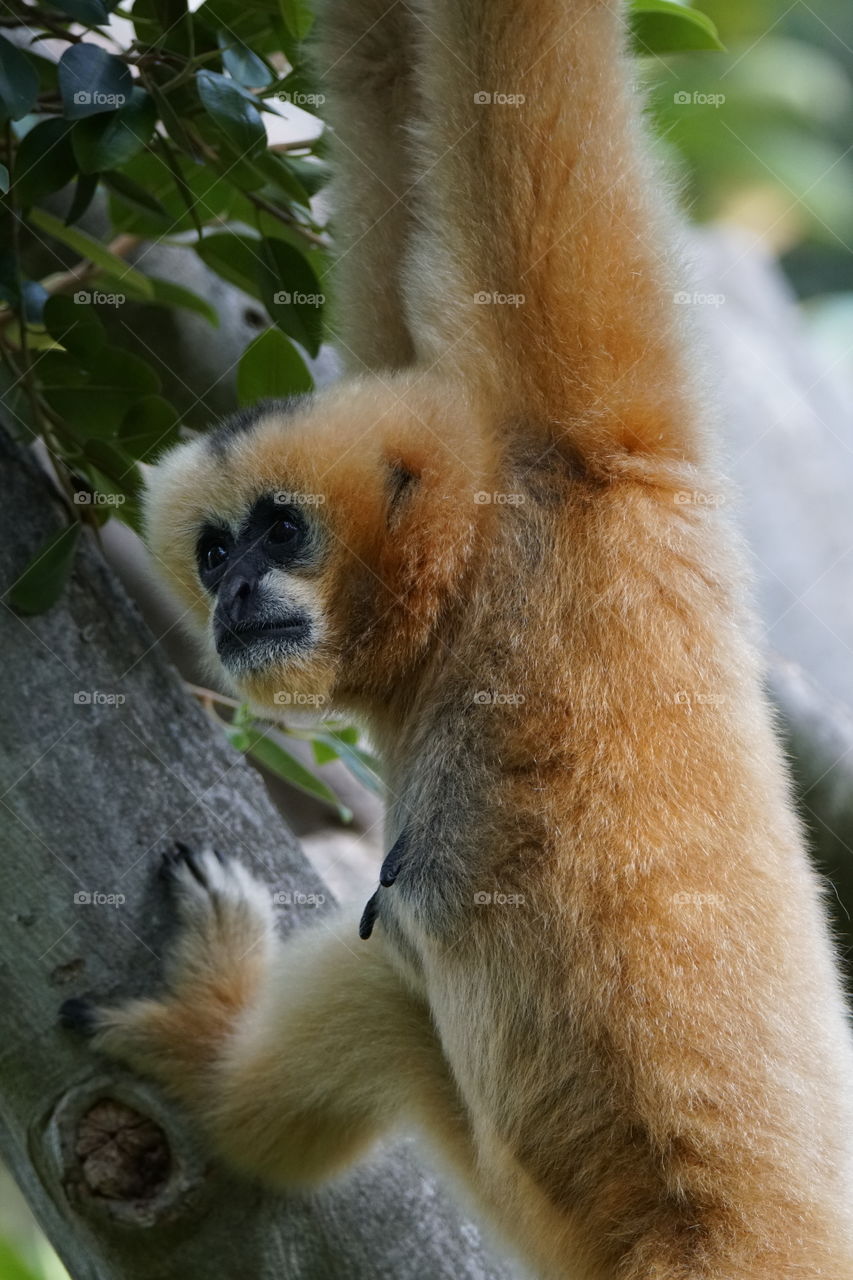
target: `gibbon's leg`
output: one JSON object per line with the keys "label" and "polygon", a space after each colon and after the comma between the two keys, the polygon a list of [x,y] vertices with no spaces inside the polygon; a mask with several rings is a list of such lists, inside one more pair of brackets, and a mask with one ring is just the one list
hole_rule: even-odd
{"label": "gibbon's leg", "polygon": [[419,172],[423,172],[407,287],[420,360],[471,383],[478,383],[509,429],[547,442],[563,437],[588,462],[620,451],[682,457],[691,450],[696,412],[687,348],[674,293],[684,286],[669,256],[680,239],[644,136],[641,105],[626,52],[626,0],[410,0],[418,23]]}
{"label": "gibbon's leg", "polygon": [[282,1184],[309,1184],[327,1177],[356,1157],[381,1131],[403,1121],[426,1128],[461,1175],[469,1177],[472,1157],[462,1112],[425,1007],[409,993],[387,960],[379,934],[369,949],[359,942],[355,921],[320,922],[288,943],[276,937],[270,893],[240,862],[209,852],[198,854],[181,847],[163,863],[180,917],[181,931],[166,968],[167,991],[162,995],[103,1010],[74,999],[62,1007],[65,1024],[94,1034],[94,1047],[154,1078],[192,1110],[223,1156],[248,1173]]}
{"label": "gibbon's leg", "polygon": [[323,0],[318,17],[316,65],[328,100],[324,114],[331,125],[334,174],[332,187],[336,232],[337,262],[335,268],[335,326],[342,356],[352,373],[403,367],[413,360],[413,347],[401,296],[400,273],[410,222],[409,192],[413,178],[407,134],[412,112],[412,17],[404,4],[384,0]]}

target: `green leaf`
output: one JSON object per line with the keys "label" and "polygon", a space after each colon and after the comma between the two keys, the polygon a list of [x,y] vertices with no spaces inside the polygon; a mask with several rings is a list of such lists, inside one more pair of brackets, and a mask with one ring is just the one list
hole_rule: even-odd
{"label": "green leaf", "polygon": [[287,54],[287,48],[290,38],[279,14],[267,4],[248,4],[243,0],[207,0],[196,12],[198,22],[212,32],[224,31],[239,40],[258,54]]}
{"label": "green leaf", "polygon": [[132,12],[135,33],[143,45],[153,45],[187,57],[192,53],[198,54],[206,51],[207,46],[197,41],[193,51],[193,17],[189,14],[186,0],[134,0]]}
{"label": "green leaf", "polygon": [[5,1240],[0,1240],[0,1275],[5,1280],[39,1280],[35,1273],[22,1261],[18,1255]]}
{"label": "green leaf", "polygon": [[[352,812],[341,803],[330,788],[312,773],[298,760],[287,752],[269,735],[256,729],[247,731],[240,729],[238,734],[248,734],[248,745],[243,749],[266,768],[298,789],[323,801],[336,809],[342,821],[349,822],[352,818]],[[229,733],[233,744],[236,734]]]}
{"label": "green leaf", "polygon": [[40,426],[35,417],[31,401],[21,380],[9,370],[5,363],[0,363],[0,422],[16,439],[28,444],[33,443],[40,435]]}
{"label": "green leaf", "polygon": [[236,729],[251,729],[255,721],[255,716],[248,702],[242,702],[235,710],[232,725]]}
{"label": "green leaf", "polygon": [[158,304],[190,310],[202,316],[214,327],[218,327],[219,316],[215,308],[203,298],[185,287],[167,279],[152,276],[147,278],[153,287],[154,293],[153,301]]}
{"label": "green leaf", "polygon": [[632,0],[630,14],[631,27],[635,51],[641,55],[700,49],[724,50],[714,22],[702,12],[686,7],[671,0]]}
{"label": "green leaf", "polygon": [[30,215],[30,220],[44,232],[72,248],[118,282],[127,293],[148,300],[153,298],[153,287],[147,277],[127,264],[98,241],[77,228],[63,226],[61,221],[42,209],[32,209]]}
{"label": "green leaf", "polygon": [[73,200],[64,219],[65,226],[72,225],[79,221],[88,208],[97,191],[98,183],[97,175],[80,173],[77,178]]}
{"label": "green leaf", "polygon": [[354,745],[343,732],[318,735],[319,740],[334,748],[342,761],[363,786],[380,796],[384,795],[384,788],[379,761],[365,750]]}
{"label": "green leaf", "polygon": [[330,726],[329,731],[332,737],[349,745],[354,746],[358,743],[360,735],[358,730],[355,726],[349,725],[345,725],[339,728],[334,728]]}
{"label": "green leaf", "polygon": [[313,12],[307,0],[279,0],[279,6],[282,17],[289,33],[297,40],[303,40],[309,33],[313,24],[314,17]]}
{"label": "green leaf", "polygon": [[117,109],[78,121],[73,128],[72,144],[79,167],[84,173],[93,173],[122,166],[148,144],[154,132],[157,113],[152,97],[140,88],[134,86],[126,103]]}
{"label": "green leaf", "polygon": [[65,186],[76,175],[77,167],[70,139],[71,125],[60,119],[54,118],[39,122],[23,138],[18,148],[13,173],[14,190],[18,203],[25,208]]}
{"label": "green leaf", "polygon": [[250,156],[264,150],[266,146],[266,131],[258,109],[234,81],[218,73],[200,69],[196,74],[196,83],[200,99],[205,110],[225,136],[235,145],[242,156]]}
{"label": "green leaf", "polygon": [[222,53],[222,62],[228,73],[244,87],[265,87],[275,78],[265,62],[246,45],[231,33],[220,29],[217,33],[217,41]]}
{"label": "green leaf", "polygon": [[129,101],[133,86],[129,68],[118,58],[93,43],[84,41],[70,46],[59,61],[59,84],[65,118],[75,120],[106,112],[112,112]]}
{"label": "green leaf", "polygon": [[160,392],[160,378],[150,364],[139,356],[123,348],[107,345],[97,353],[97,359],[91,368],[89,390],[99,394],[107,394],[118,390],[127,395],[139,396]]}
{"label": "green leaf", "polygon": [[159,143],[157,153],[148,150],[139,154],[122,169],[122,174],[140,185],[162,204],[168,215],[167,219],[141,208],[132,208],[118,201],[110,201],[114,230],[128,231],[149,238],[175,235],[180,232],[197,229],[196,222],[188,212],[185,193],[203,219],[220,223],[228,219],[228,207],[235,197],[234,188],[228,180],[222,180],[213,174],[209,165],[186,164],[185,179],[181,190],[175,175]]}
{"label": "green leaf", "polygon": [[245,191],[257,191],[264,187],[266,180],[255,163],[264,153],[256,154],[252,160],[208,118],[198,121],[199,132],[207,146],[218,152],[219,163],[230,186]]}
{"label": "green leaf", "polygon": [[0,118],[20,119],[28,114],[34,105],[39,91],[39,80],[37,71],[31,60],[19,49],[4,37],[0,35]]}
{"label": "green leaf", "polygon": [[102,0],[51,0],[51,6],[68,15],[84,25],[94,27],[105,24],[109,21],[109,10]]}
{"label": "green leaf", "polygon": [[109,171],[100,175],[101,181],[112,191],[131,204],[156,215],[171,223],[168,212],[162,203],[147,190],[124,173],[113,171]]}
{"label": "green leaf", "polygon": [[269,314],[279,328],[301,344],[314,356],[319,352],[323,331],[323,306],[325,299],[314,271],[303,255],[291,245],[282,240],[266,237],[263,243],[264,264],[261,275],[262,297]]}
{"label": "green leaf", "polygon": [[64,420],[82,444],[116,436],[130,408],[141,398],[160,392],[160,380],[155,371],[146,361],[122,348],[104,346],[92,357],[88,352],[83,356],[71,356],[59,351],[49,351],[38,361],[37,372],[49,404]]}
{"label": "green leaf", "polygon": [[252,237],[230,233],[205,235],[195,246],[195,251],[206,265],[227,281],[254,297],[261,299],[261,290],[259,280],[259,271],[263,264],[261,240]]}
{"label": "green leaf", "polygon": [[[161,137],[159,141],[161,154],[173,180],[178,195],[199,237],[203,234],[202,223],[199,214],[199,206],[201,202],[193,192],[186,179],[178,158],[174,153],[171,145],[168,139]],[[204,207],[206,212],[210,214],[210,208],[206,201]]]}
{"label": "green leaf", "polygon": [[39,94],[49,94],[53,96],[58,96],[58,63],[39,47],[31,44],[28,48],[28,54],[33,60],[39,79]]}
{"label": "green leaf", "polygon": [[140,525],[139,497],[142,489],[142,476],[136,463],[121,445],[113,441],[98,439],[87,440],[84,449],[85,456],[93,464],[98,492],[114,497],[114,503],[103,505],[111,506],[113,514],[131,527],[138,530]]}
{"label": "green leaf", "polygon": [[187,129],[185,128],[180,115],[171,102],[169,95],[163,93],[153,80],[149,80],[149,86],[162,122],[170,137],[178,147],[196,161],[200,162],[201,158],[196,145]]}
{"label": "green leaf", "polygon": [[166,448],[177,442],[179,416],[174,406],[160,396],[152,395],[137,400],[128,410],[121,424],[118,435],[118,443],[133,458],[146,462],[151,461]]}
{"label": "green leaf", "polygon": [[104,346],[106,339],[106,330],[91,306],[68,295],[56,294],[48,299],[44,309],[44,322],[49,334],[69,352],[82,359],[93,361]]}
{"label": "green leaf", "polygon": [[239,402],[244,405],[266,398],[279,398],[312,390],[313,379],[302,358],[286,337],[274,327],[263,332],[249,344],[240,360],[237,373],[237,389]]}
{"label": "green leaf", "polygon": [[64,392],[85,387],[88,377],[86,370],[80,358],[59,350],[48,350],[39,358],[36,372],[40,384],[46,389]]}
{"label": "green leaf", "polygon": [[292,171],[288,161],[272,152],[268,151],[255,160],[254,164],[268,184],[272,185],[275,190],[273,198],[274,202],[287,203],[288,199],[282,200],[282,194],[310,211],[311,199],[296,173]]}
{"label": "green leaf", "polygon": [[329,181],[331,174],[331,167],[323,160],[313,156],[288,156],[285,162],[309,196],[313,196]]}
{"label": "green leaf", "polygon": [[9,601],[13,609],[24,615],[39,614],[50,608],[60,596],[72,566],[81,526],[76,522],[54,534],[33,558],[9,593]]}
{"label": "green leaf", "polygon": [[315,761],[319,766],[333,761],[339,759],[339,752],[336,746],[332,746],[325,738],[316,737],[312,737],[311,742],[311,746]]}

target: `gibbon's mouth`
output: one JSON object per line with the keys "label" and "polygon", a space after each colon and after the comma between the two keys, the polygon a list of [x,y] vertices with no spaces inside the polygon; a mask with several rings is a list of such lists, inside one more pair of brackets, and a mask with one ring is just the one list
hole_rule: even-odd
{"label": "gibbon's mouth", "polygon": [[310,622],[305,614],[300,613],[264,622],[255,621],[226,624],[217,620],[214,625],[214,636],[217,652],[223,663],[240,666],[260,665],[286,653],[303,647],[310,634]]}

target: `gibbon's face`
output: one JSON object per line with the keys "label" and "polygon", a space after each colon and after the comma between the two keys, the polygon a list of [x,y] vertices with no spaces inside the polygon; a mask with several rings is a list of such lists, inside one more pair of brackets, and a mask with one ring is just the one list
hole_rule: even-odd
{"label": "gibbon's face", "polygon": [[481,484],[474,456],[460,465],[460,453],[472,455],[470,423],[450,452],[438,435],[438,426],[447,437],[447,415],[459,412],[459,399],[411,390],[404,400],[378,383],[347,383],[310,400],[269,402],[235,416],[212,433],[176,447],[150,472],[146,500],[147,539],[157,570],[185,607],[212,665],[235,691],[258,705],[315,712],[382,693],[422,651],[470,556],[479,509],[472,497]]}

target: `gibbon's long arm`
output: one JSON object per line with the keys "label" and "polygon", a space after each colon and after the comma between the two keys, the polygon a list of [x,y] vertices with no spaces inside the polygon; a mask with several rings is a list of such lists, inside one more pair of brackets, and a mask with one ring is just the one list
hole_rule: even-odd
{"label": "gibbon's long arm", "polygon": [[276,937],[269,891],[233,860],[180,846],[164,859],[164,870],[183,928],[167,969],[168,994],[97,1013],[81,1000],[68,1001],[62,1012],[67,1024],[97,1035],[97,1047],[158,1079],[199,1116],[222,1154],[236,1165],[273,1183],[305,1186],[321,1181],[352,1161],[384,1131],[408,1122],[424,1129],[458,1173],[469,1181],[474,1175],[474,1154],[466,1116],[437,1040],[427,1006],[408,991],[390,963],[384,943],[378,936],[369,948],[358,941],[355,921],[345,914],[330,925],[320,923],[285,944]]}
{"label": "gibbon's long arm", "polygon": [[421,172],[418,219],[408,280],[420,361],[458,367],[465,380],[483,379],[490,400],[504,396],[503,414],[537,434],[568,433],[574,446],[589,457],[618,450],[690,458],[692,407],[667,248],[675,237],[642,134],[640,101],[633,91],[625,47],[624,3],[615,0],[416,0],[420,48]]}
{"label": "gibbon's long arm", "polygon": [[383,0],[324,0],[319,14],[315,61],[326,102],[323,112],[332,127],[333,202],[336,213],[335,326],[339,349],[351,373],[404,367],[413,361],[414,349],[404,309],[401,288],[401,265],[409,229],[414,173],[407,132],[412,114],[412,16],[404,4]]}

